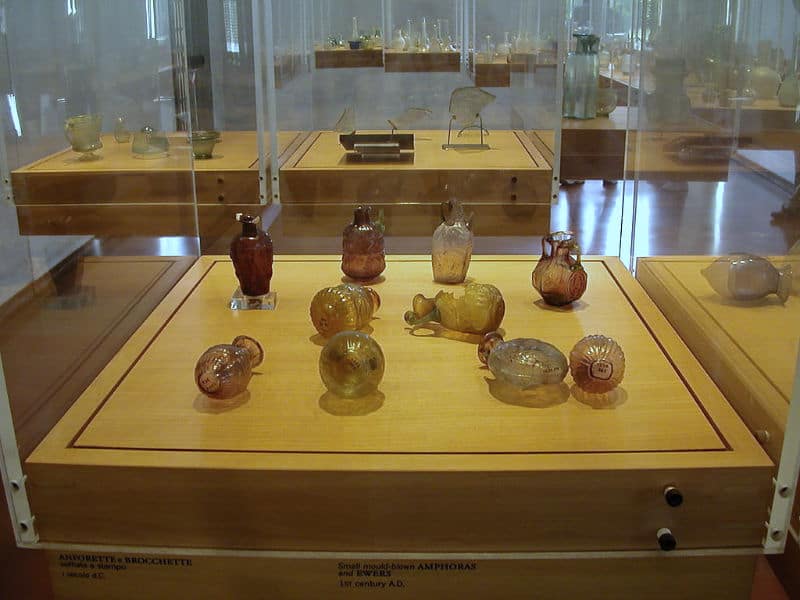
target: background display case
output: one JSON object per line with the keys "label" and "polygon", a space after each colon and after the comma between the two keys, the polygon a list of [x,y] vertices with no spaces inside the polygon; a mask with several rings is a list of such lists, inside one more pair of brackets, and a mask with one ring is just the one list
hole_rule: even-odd
{"label": "background display case", "polygon": [[[376,589],[416,598],[528,598],[533,588],[543,597],[747,598],[765,553],[790,594],[796,594],[798,510],[792,510],[800,448],[800,411],[792,410],[800,326],[796,292],[779,298],[791,266],[797,278],[798,18],[797,3],[750,0],[202,0],[70,1],[54,4],[17,1],[0,5],[3,229],[0,432],[4,481],[18,559],[48,570],[56,598],[168,597],[180,590],[200,598],[274,588],[281,598],[348,597]],[[544,339],[566,354],[585,334],[608,334],[625,350],[625,375],[620,387],[602,397],[584,393],[570,373],[561,384],[511,390],[478,361],[479,335],[402,322],[416,293],[460,292],[464,284],[439,284],[431,278],[432,235],[455,200],[462,202],[475,240],[466,282],[493,283],[505,297],[504,337]],[[324,340],[308,317],[315,291],[341,283],[342,232],[360,205],[371,205],[387,266],[371,283],[382,304],[363,330],[381,345],[386,367],[377,392],[351,401],[327,392],[318,367]],[[237,277],[228,251],[241,226],[237,213],[259,217],[274,246],[274,310],[231,310]],[[259,340],[265,356],[242,395],[217,403],[199,392],[192,375],[202,351],[242,334]],[[588,274],[587,292],[566,307],[549,306],[530,283],[548,232],[574,231],[569,271]],[[756,264],[756,299],[731,298],[753,281],[717,258],[732,252],[753,252],[770,260]],[[574,64],[590,34],[598,36],[590,76],[575,76]],[[585,118],[567,118],[564,98],[597,98]],[[723,268],[723,286],[703,275]]]}

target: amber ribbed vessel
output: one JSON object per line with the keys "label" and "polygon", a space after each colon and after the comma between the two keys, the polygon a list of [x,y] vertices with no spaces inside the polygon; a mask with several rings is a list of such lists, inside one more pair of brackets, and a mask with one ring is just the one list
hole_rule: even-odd
{"label": "amber ribbed vessel", "polygon": [[247,296],[261,296],[270,292],[270,283],[273,272],[273,245],[270,236],[258,228],[259,217],[245,214],[237,214],[235,218],[242,223],[242,232],[232,242],[230,248],[230,254],[242,292]]}
{"label": "amber ribbed vessel", "polygon": [[373,289],[354,284],[345,283],[337,286],[321,289],[314,297],[310,306],[310,316],[315,327],[320,334],[327,338],[339,332],[347,330],[358,330],[366,325],[380,306],[380,297]]}
{"label": "amber ribbed vessel", "polygon": [[569,359],[571,375],[576,384],[584,391],[590,393],[603,394],[611,391],[619,385],[624,377],[625,367],[625,357],[622,349],[616,341],[603,335],[589,335],[580,340],[571,350]]}
{"label": "amber ribbed vessel", "polygon": [[229,344],[216,345],[205,351],[197,361],[194,374],[196,383],[201,392],[212,398],[219,399],[227,399],[232,398],[245,391],[252,376],[252,369],[263,361],[264,352],[259,342],[249,336],[238,336]]}
{"label": "amber ribbed vessel", "polygon": [[347,226],[343,232],[343,240],[342,271],[349,277],[356,280],[367,281],[377,278],[385,269],[385,258],[384,237],[381,224],[371,221],[371,207],[359,207],[355,209],[353,223]]}

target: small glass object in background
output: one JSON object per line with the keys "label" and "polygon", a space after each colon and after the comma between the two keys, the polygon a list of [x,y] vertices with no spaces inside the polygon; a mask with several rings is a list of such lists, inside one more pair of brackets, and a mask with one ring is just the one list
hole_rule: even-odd
{"label": "small glass object in background", "polygon": [[589,335],[580,340],[573,348],[570,353],[569,364],[572,377],[578,387],[585,392],[592,394],[604,394],[610,392],[620,384],[624,376],[625,368],[625,357],[622,349],[616,341],[603,335]]}
{"label": "small glass object in background", "polygon": [[345,283],[334,287],[325,288],[317,292],[310,305],[310,316],[315,327],[322,336],[327,338],[339,332],[347,330],[356,330],[365,326],[371,319],[380,306],[380,297],[373,289],[354,284]]}
{"label": "small glass object in background", "polygon": [[567,118],[586,119],[592,119],[596,117],[598,83],[599,77],[599,62],[597,52],[599,39],[596,35],[578,33],[573,35],[577,39],[576,51],[570,51],[567,57],[564,74],[564,85],[563,116]]}
{"label": "small glass object in background", "polygon": [[765,258],[750,254],[741,253],[718,258],[701,272],[714,290],[722,297],[740,301],[752,301],[759,300],[771,294],[777,294],[782,303],[786,302],[791,294],[793,274],[791,265],[787,265],[777,268]]}
{"label": "small glass object in background", "polygon": [[353,331],[344,331],[334,335],[322,349],[319,360],[319,372],[325,386],[331,393],[342,398],[358,398],[376,392],[384,374],[385,360],[382,350],[376,341],[364,333]]}
{"label": "small glass object in background", "polygon": [[161,132],[156,132],[152,126],[146,125],[138,132],[134,133],[133,137],[132,148],[131,148],[134,158],[143,159],[154,159],[163,158],[168,155],[169,143],[167,136]]}
{"label": "small glass object in background", "polygon": [[130,141],[130,132],[126,125],[125,117],[120,116],[116,119],[115,123],[114,134],[115,141],[118,143],[126,143]]}
{"label": "small glass object in background", "polygon": [[481,362],[487,365],[498,380],[521,389],[527,389],[535,386],[560,383],[564,378],[568,370],[567,360],[563,353],[551,344],[532,338],[520,338],[506,342],[497,331],[486,334],[478,347],[478,355]]}
{"label": "small glass object in background", "polygon": [[471,218],[466,218],[460,202],[456,199],[452,199],[448,202],[441,204],[442,223],[438,226],[433,235],[432,244],[432,264],[434,281],[441,283],[460,283],[464,281],[469,267],[473,248],[473,238]]}
{"label": "small glass object in background", "polygon": [[229,344],[216,345],[205,351],[198,360],[195,367],[194,375],[196,384],[202,393],[214,399],[230,399],[240,394],[246,390],[252,375],[252,369],[262,363],[264,356],[264,352],[259,342],[249,336],[238,336]]}
{"label": "small glass object in background", "polygon": [[371,217],[371,207],[358,206],[354,211],[354,219],[352,224],[347,225],[343,232],[343,251],[341,268],[345,275],[355,280],[366,281],[374,280],[385,270],[385,257],[383,227],[382,221],[372,222]]}
{"label": "small glass object in background", "polygon": [[406,40],[404,37],[400,28],[397,28],[392,38],[391,45],[391,49],[397,51],[402,51],[406,49]]}
{"label": "small glass object in background", "polygon": [[[577,300],[582,296],[586,289],[588,281],[588,276],[581,263],[581,252],[573,233],[561,231],[551,234],[542,240],[542,254],[532,274],[532,285],[540,294],[547,304],[555,306],[564,306]],[[545,242],[550,243],[551,251],[549,256],[545,246]],[[572,253],[576,255],[574,259]]]}
{"label": "small glass object in background", "polygon": [[351,36],[349,41],[349,45],[350,49],[355,50],[360,49],[362,45],[361,37],[359,31],[358,21],[358,17],[354,16],[352,19],[352,31]]}
{"label": "small glass object in background", "polygon": [[220,132],[213,130],[202,130],[198,131],[193,131],[189,139],[193,153],[194,160],[205,160],[213,158],[213,149],[220,137]]}
{"label": "small glass object in background", "polygon": [[505,302],[498,288],[489,284],[470,283],[465,286],[463,296],[455,298],[452,292],[441,291],[432,299],[418,293],[412,300],[412,311],[407,311],[404,316],[406,323],[414,327],[431,323],[441,323],[445,328],[459,332],[484,335],[499,328],[505,313]]}
{"label": "small glass object in background", "polygon": [[605,87],[601,86],[598,90],[597,95],[597,102],[596,115],[606,117],[610,115],[617,107],[618,100],[616,90],[607,85]]}
{"label": "small glass object in background", "polygon": [[418,52],[429,52],[431,49],[431,42],[430,38],[428,34],[427,25],[427,21],[424,16],[421,21],[421,27],[419,35],[417,39],[417,44],[416,48]]}
{"label": "small glass object in background", "polygon": [[497,56],[506,58],[511,53],[512,45],[510,41],[510,32],[505,31],[504,36],[504,41],[496,46],[496,52]]}
{"label": "small glass object in background", "polygon": [[241,233],[232,240],[230,247],[230,255],[240,286],[234,293],[229,306],[234,310],[270,310],[275,308],[277,300],[276,293],[270,291],[270,283],[273,273],[273,245],[270,236],[258,227],[260,217],[239,213],[235,217],[242,225]]}
{"label": "small glass object in background", "polygon": [[65,136],[74,151],[81,154],[80,160],[95,160],[101,158],[93,152],[102,148],[103,144],[100,138],[103,117],[100,115],[87,114],[70,117],[65,120],[64,129]]}

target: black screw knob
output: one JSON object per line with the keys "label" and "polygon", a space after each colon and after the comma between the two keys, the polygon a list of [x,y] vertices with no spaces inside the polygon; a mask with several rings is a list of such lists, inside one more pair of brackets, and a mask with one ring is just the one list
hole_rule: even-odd
{"label": "black screw knob", "polygon": [[680,490],[673,486],[667,486],[664,491],[664,497],[667,503],[671,507],[678,507],[682,504],[684,499],[682,494]]}
{"label": "black screw knob", "polygon": [[665,552],[675,550],[677,546],[677,542],[676,539],[672,533],[668,528],[663,528],[658,530],[657,534],[657,538],[660,549]]}

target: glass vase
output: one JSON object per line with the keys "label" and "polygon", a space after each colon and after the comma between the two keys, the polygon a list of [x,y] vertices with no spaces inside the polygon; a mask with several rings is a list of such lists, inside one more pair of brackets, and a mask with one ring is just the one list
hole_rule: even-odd
{"label": "glass vase", "polygon": [[432,242],[432,264],[434,281],[442,283],[460,283],[464,281],[469,267],[473,246],[473,235],[470,221],[465,217],[463,209],[459,201],[454,199],[446,203],[442,203],[442,222],[434,232]]}
{"label": "glass vase", "polygon": [[597,36],[589,34],[573,34],[577,41],[576,50],[569,53],[566,62],[564,76],[563,116],[567,118],[584,119],[592,119],[596,117],[598,83],[599,79],[599,62],[597,52],[599,40]]}

